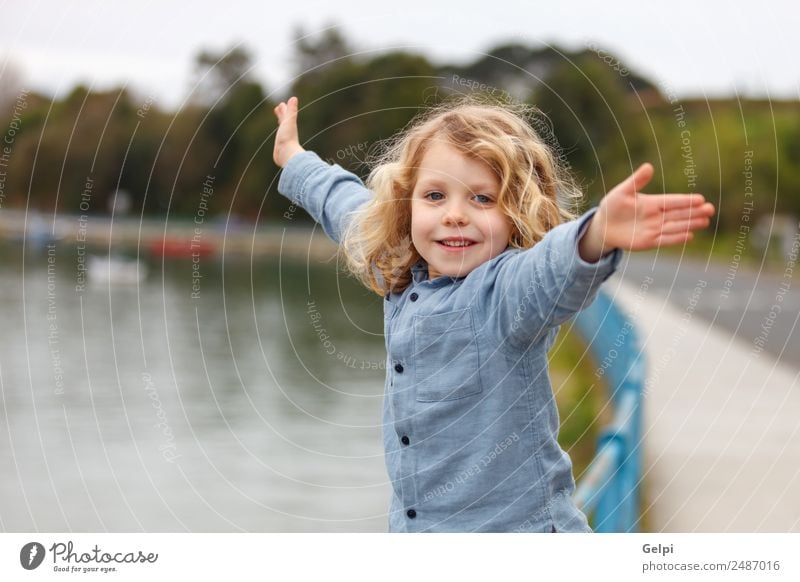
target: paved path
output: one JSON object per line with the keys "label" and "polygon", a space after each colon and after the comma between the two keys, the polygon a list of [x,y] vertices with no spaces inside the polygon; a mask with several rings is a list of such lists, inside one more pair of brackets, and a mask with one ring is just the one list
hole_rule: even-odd
{"label": "paved path", "polygon": [[[637,286],[647,278],[652,279],[651,290],[669,296],[674,304],[685,307],[698,284],[703,285],[701,293],[696,296],[695,313],[745,342],[752,342],[763,335],[763,349],[782,362],[800,369],[800,276],[800,269],[788,261],[781,264],[772,264],[769,269],[722,262],[710,262],[697,258],[650,253],[627,253],[619,271],[627,281]],[[764,333],[764,327],[769,328],[769,334]]]}
{"label": "paved path", "polygon": [[[681,307],[670,302],[664,295],[615,275],[605,288],[635,320],[648,358],[648,374],[644,402],[644,436],[645,506],[651,531],[677,532],[800,532],[800,371],[777,361],[773,356],[698,317],[690,299]],[[699,288],[694,295],[702,295],[704,289]]]}

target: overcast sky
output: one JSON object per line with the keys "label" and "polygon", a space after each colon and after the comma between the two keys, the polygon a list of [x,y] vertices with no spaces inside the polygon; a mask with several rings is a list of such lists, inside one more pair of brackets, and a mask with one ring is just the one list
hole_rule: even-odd
{"label": "overcast sky", "polygon": [[800,98],[800,12],[796,0],[750,1],[735,0],[648,2],[630,0],[486,1],[481,2],[417,0],[303,0],[293,1],[196,0],[192,1],[0,0],[0,71],[10,63],[21,73],[24,86],[60,96],[80,81],[99,89],[124,83],[166,108],[176,108],[190,91],[193,58],[201,48],[221,49],[240,42],[255,54],[255,73],[268,90],[282,96],[290,79],[290,61],[293,25],[302,24],[310,33],[335,23],[360,51],[404,46],[425,54],[435,61],[469,62],[499,42],[515,41],[533,45],[547,43],[578,50],[591,42],[617,53],[627,65],[662,85],[669,85],[681,96],[739,95]]}

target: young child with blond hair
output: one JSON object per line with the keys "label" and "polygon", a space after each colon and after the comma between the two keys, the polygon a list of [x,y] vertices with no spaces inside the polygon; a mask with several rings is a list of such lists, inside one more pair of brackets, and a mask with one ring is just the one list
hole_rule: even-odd
{"label": "young child with blond hair", "polygon": [[429,109],[388,142],[365,183],[337,165],[330,165],[300,145],[297,128],[298,100],[294,96],[274,108],[279,122],[273,158],[282,169],[278,191],[309,212],[343,251],[350,271],[370,289],[383,296],[387,367],[383,413],[383,436],[386,465],[393,489],[388,515],[390,532],[496,531],[591,532],[585,516],[571,500],[575,485],[570,459],[557,442],[559,419],[549,378],[547,356],[561,323],[592,302],[601,283],[615,271],[623,250],[643,250],[691,241],[693,230],[707,227],[715,208],[699,194],[641,194],[654,172],[646,163],[603,197],[599,204],[578,218],[571,212],[581,195],[548,147],[529,124],[525,107],[460,98]]}

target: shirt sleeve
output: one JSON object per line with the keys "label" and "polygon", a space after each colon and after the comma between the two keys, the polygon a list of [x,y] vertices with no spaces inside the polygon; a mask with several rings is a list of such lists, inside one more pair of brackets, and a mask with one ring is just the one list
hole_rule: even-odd
{"label": "shirt sleeve", "polygon": [[580,258],[578,243],[598,208],[593,208],[578,219],[559,225],[550,231],[532,248],[518,252],[499,264],[494,286],[488,298],[488,317],[490,327],[501,341],[515,348],[523,348],[545,337],[552,328],[559,325],[593,301],[601,284],[614,272],[622,256],[621,249],[615,249],[593,264]]}
{"label": "shirt sleeve", "polygon": [[340,243],[352,213],[374,196],[365,186],[359,177],[345,170],[338,165],[331,165],[321,160],[317,154],[311,151],[305,151],[293,156],[283,169],[279,179],[278,192],[308,212],[322,227],[327,236],[337,243]]}

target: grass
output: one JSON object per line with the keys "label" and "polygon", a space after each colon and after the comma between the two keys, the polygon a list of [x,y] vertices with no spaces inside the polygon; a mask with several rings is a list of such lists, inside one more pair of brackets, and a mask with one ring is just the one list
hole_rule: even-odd
{"label": "grass", "polygon": [[[561,422],[559,444],[571,457],[573,464],[573,474],[578,482],[597,452],[597,440],[600,430],[612,420],[613,410],[609,405],[609,391],[606,383],[595,375],[597,364],[586,349],[584,341],[576,332],[568,331],[564,325],[561,329],[550,355],[550,375]],[[649,516],[645,510],[648,500],[646,482],[641,482],[640,487],[640,514],[639,531],[652,531]],[[588,518],[592,526],[592,515]]]}
{"label": "grass", "polygon": [[575,478],[579,479],[595,455],[598,432],[612,419],[613,411],[608,404],[608,393],[605,386],[595,375],[595,366],[589,355],[583,342],[576,332],[567,331],[567,326],[563,326],[549,355],[550,365],[550,375],[561,422],[559,437],[559,444],[571,456]]}

